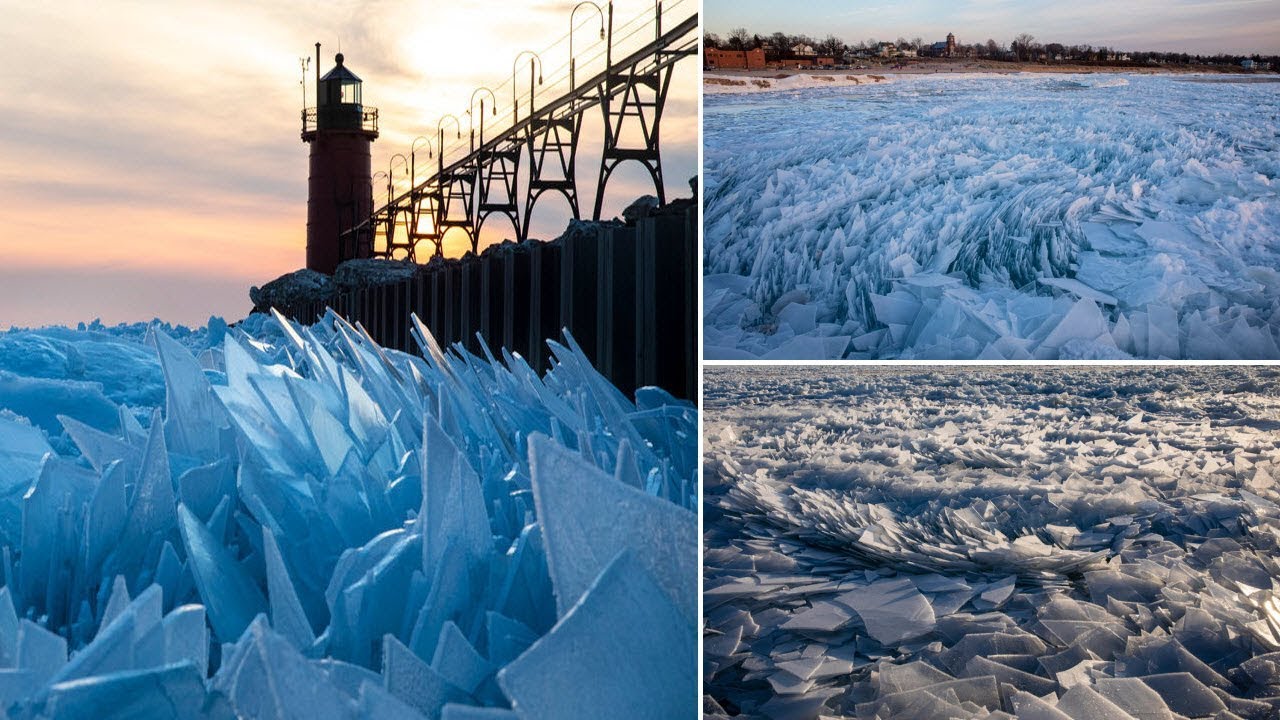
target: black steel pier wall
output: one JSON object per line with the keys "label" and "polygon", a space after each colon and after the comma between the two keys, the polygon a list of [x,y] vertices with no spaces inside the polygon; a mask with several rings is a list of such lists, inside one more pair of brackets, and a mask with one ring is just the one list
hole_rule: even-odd
{"label": "black steel pier wall", "polygon": [[567,328],[599,371],[628,396],[638,387],[654,384],[683,399],[697,399],[697,215],[695,203],[681,209],[663,209],[630,225],[593,224],[549,242],[504,243],[458,260],[436,260],[420,267],[411,280],[339,292],[329,301],[276,309],[302,324],[313,324],[331,307],[349,322],[360,324],[379,344],[408,352],[420,353],[409,332],[410,313],[415,313],[443,346],[459,343],[475,354],[482,354],[478,333],[498,358],[502,348],[520,355],[540,373],[549,367],[551,357],[546,339],[561,340],[561,328]]}

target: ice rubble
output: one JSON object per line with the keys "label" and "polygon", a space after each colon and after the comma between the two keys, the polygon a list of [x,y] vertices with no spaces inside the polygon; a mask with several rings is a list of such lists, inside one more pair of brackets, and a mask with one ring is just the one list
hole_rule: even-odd
{"label": "ice rubble", "polygon": [[704,682],[709,717],[782,718],[1170,718],[1274,718],[1280,710],[1280,367],[1109,368],[724,368],[708,369],[705,391]]}
{"label": "ice rubble", "polygon": [[709,97],[706,102],[704,348],[708,358],[1222,358],[1280,358],[1280,140],[1271,129],[1280,85],[1182,81],[1176,77],[1029,76],[953,77],[904,76],[881,86]]}
{"label": "ice rubble", "polygon": [[77,384],[49,368],[77,347],[109,347],[114,376],[163,377],[151,408],[127,407],[106,398],[106,383],[79,382],[97,389],[111,417],[61,417],[58,429],[32,424],[0,397],[0,532],[4,583],[0,590],[0,705],[11,717],[40,718],[595,718],[625,706],[632,717],[691,717],[696,706],[696,411],[656,388],[641,388],[632,402],[596,373],[572,340],[551,344],[557,362],[542,378],[518,357],[484,358],[437,346],[424,326],[413,322],[426,359],[382,348],[331,313],[311,328],[260,316],[184,345],[157,329],[140,345],[136,334],[105,329],[17,331],[0,337],[0,360],[32,356],[4,348],[46,347],[38,390]]}
{"label": "ice rubble", "polygon": [[863,73],[839,72],[818,74],[799,73],[791,74],[782,74],[765,77],[738,74],[726,75],[706,73],[703,79],[703,95],[756,93],[763,92],[794,91],[806,89],[839,87],[892,82],[888,76]]}

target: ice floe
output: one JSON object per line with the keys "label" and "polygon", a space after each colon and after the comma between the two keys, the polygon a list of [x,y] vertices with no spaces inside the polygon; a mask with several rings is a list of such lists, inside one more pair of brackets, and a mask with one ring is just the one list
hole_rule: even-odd
{"label": "ice floe", "polygon": [[1280,714],[1280,399],[1280,367],[911,368],[865,367],[708,368],[705,394],[704,698],[709,717],[918,719],[923,718],[1272,718]]}

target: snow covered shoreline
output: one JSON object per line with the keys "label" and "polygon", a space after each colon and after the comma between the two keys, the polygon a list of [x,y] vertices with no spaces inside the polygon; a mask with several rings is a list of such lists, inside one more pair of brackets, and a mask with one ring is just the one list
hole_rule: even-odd
{"label": "snow covered shoreline", "polygon": [[1020,79],[1031,80],[1059,77],[1101,78],[1135,76],[1168,78],[1194,82],[1245,83],[1280,83],[1280,75],[1242,75],[1237,73],[1148,71],[1137,73],[1124,69],[1085,71],[1073,69],[1001,70],[983,69],[946,69],[897,69],[804,71],[794,70],[762,71],[708,71],[704,72],[703,95],[731,95],[779,91],[863,86],[920,80]]}
{"label": "snow covered shoreline", "polygon": [[852,72],[840,74],[779,73],[767,76],[747,75],[719,75],[709,72],[704,75],[703,88],[704,95],[720,94],[725,95],[818,88],[849,87],[863,85],[872,85],[891,81],[884,74],[861,74]]}
{"label": "snow covered shoreline", "polygon": [[707,358],[1138,358],[1251,359],[1280,357],[1280,141],[1268,129],[1267,108],[1280,101],[1280,84],[1194,81],[1190,78],[1111,75],[965,78],[918,76],[860,88],[804,89],[802,103],[789,93],[708,96],[705,110],[704,321]]}
{"label": "snow covered shoreline", "polygon": [[1275,551],[1280,538],[1280,367],[911,367],[708,368],[705,394],[704,683],[711,698],[748,717],[984,717],[995,710],[1031,717],[1206,717],[1228,710],[1241,718],[1271,718],[1280,710],[1280,583]]}

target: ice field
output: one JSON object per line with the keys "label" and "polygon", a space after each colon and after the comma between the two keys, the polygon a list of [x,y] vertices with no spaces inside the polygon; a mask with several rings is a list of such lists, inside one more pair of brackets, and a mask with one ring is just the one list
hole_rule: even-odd
{"label": "ice field", "polygon": [[710,718],[1031,718],[1043,720],[1264,719],[1280,714],[1280,367],[896,367],[708,368],[705,390],[704,679]]}
{"label": "ice field", "polygon": [[696,717],[697,411],[656,388],[640,389],[633,403],[595,372],[570,337],[552,345],[556,366],[541,377],[517,357],[481,357],[438,347],[422,325],[414,328],[427,359],[382,348],[332,314],[309,329],[257,314],[233,329],[216,320],[202,330],[138,326],[13,330],[0,336],[0,711],[13,718],[229,718],[498,720],[609,717],[617,707],[638,718]]}
{"label": "ice field", "polygon": [[704,325],[707,358],[982,358],[987,359],[1124,358],[1252,359],[1280,357],[1280,84],[1190,76],[1027,74],[1007,76],[895,76],[887,83],[820,89],[707,95],[705,102]]}

